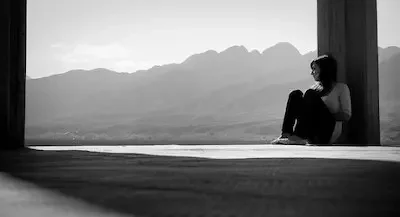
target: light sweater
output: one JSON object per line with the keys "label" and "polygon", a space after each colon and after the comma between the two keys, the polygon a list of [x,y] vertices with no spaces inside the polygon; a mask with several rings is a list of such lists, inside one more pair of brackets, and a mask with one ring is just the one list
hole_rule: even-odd
{"label": "light sweater", "polygon": [[[334,114],[340,112],[340,111],[346,113],[347,113],[350,117],[352,113],[351,106],[351,101],[350,92],[348,86],[344,83],[336,83],[336,84],[333,89],[328,95],[321,97],[325,104],[328,108],[331,113]],[[336,123],[330,140],[330,144],[331,144],[335,143],[340,136],[342,132],[342,121],[336,121]]]}

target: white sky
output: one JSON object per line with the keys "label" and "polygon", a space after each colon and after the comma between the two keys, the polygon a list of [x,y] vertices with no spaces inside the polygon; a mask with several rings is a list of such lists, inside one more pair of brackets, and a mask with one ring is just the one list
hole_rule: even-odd
{"label": "white sky", "polygon": [[[155,65],[160,65],[170,63],[180,63],[192,54],[199,53],[212,49],[219,52],[234,45],[243,45],[250,51],[254,49],[261,51],[279,42],[291,42],[302,54],[317,48],[317,29],[316,0],[28,0],[28,20],[27,75],[36,78],[65,72],[72,69],[108,68],[116,71],[133,72],[140,69],[147,69]],[[400,46],[400,25],[396,24],[400,17],[397,11],[400,7],[400,0],[378,0],[378,22],[379,46],[386,47],[391,45]]]}

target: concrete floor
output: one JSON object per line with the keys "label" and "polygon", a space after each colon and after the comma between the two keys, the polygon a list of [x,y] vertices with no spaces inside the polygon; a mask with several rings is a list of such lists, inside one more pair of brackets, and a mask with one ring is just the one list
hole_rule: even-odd
{"label": "concrete floor", "polygon": [[[201,216],[400,216],[399,202],[400,198],[400,148],[390,147],[314,147],[296,146],[243,145],[239,146],[218,146],[92,147],[39,147],[47,151],[30,149],[19,151],[0,151],[0,216]],[[177,155],[195,156],[186,157]]]}

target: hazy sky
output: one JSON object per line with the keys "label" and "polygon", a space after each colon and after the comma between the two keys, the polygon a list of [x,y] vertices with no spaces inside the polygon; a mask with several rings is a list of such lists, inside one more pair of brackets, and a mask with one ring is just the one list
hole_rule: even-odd
{"label": "hazy sky", "polygon": [[[62,73],[72,69],[108,68],[116,71],[133,72],[139,69],[147,69],[155,65],[160,65],[170,63],[180,63],[192,54],[199,53],[212,49],[219,52],[233,45],[244,45],[250,51],[254,49],[261,51],[279,42],[285,41],[294,44],[302,54],[317,48],[317,25],[316,0],[28,0],[28,30],[27,75],[35,78]],[[400,15],[397,11],[400,7],[400,0],[378,0],[378,22],[379,46],[386,47],[391,45],[400,46],[400,26],[396,22],[400,20]]]}

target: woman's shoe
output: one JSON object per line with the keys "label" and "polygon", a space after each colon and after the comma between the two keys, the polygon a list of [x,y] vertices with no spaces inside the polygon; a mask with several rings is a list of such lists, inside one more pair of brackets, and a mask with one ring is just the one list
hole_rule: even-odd
{"label": "woman's shoe", "polygon": [[280,138],[277,138],[271,141],[271,144],[286,144],[288,139],[289,138],[284,138],[278,137]]}
{"label": "woman's shoe", "polygon": [[279,137],[271,141],[271,144],[283,144],[287,143],[288,137],[292,136],[291,135],[287,133],[282,133]]}
{"label": "woman's shoe", "polygon": [[289,145],[305,145],[310,142],[306,139],[304,139],[298,136],[294,135],[290,136],[289,137],[287,143]]}

